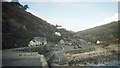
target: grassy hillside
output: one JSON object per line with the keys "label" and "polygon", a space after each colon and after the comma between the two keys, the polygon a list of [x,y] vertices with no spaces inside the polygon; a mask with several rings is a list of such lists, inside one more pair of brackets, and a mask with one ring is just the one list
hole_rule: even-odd
{"label": "grassy hillside", "polygon": [[22,47],[27,46],[28,43],[32,37],[39,36],[46,37],[49,42],[55,43],[59,41],[60,39],[65,38],[76,38],[75,35],[76,33],[77,37],[79,37],[88,41],[95,42],[97,40],[110,40],[114,38],[118,38],[118,29],[120,30],[120,28],[118,28],[118,23],[119,24],[120,24],[120,20],[119,22],[112,22],[108,24],[100,26],[83,31],[78,31],[80,32],[75,33],[71,31],[69,31],[65,29],[61,29],[57,30],[59,32],[63,35],[60,37],[55,36],[56,27],[54,25],[50,24],[46,21],[40,18],[39,18],[28,12],[23,9],[22,9],[18,6],[14,5],[11,3],[7,2],[3,2],[2,5],[2,45],[3,49],[10,48],[18,47]]}
{"label": "grassy hillside", "polygon": [[110,39],[112,43],[112,40],[116,41],[114,40],[118,39],[120,27],[117,26],[120,24],[120,21],[116,22],[118,21],[113,21],[115,22],[112,22],[108,24],[103,25],[92,28],[82,31],[77,32],[77,36],[87,40],[87,41],[96,42],[97,40],[106,41],[110,41]]}
{"label": "grassy hillside", "polygon": [[54,42],[56,40],[52,37],[54,37],[54,33],[56,29],[55,26],[54,26],[50,24],[46,22],[48,21],[42,20],[42,19],[37,17],[30,13],[20,8],[19,7],[12,4],[8,2],[3,2],[2,5],[2,36],[3,48],[7,48],[20,47],[27,46],[28,42],[32,37],[37,36],[47,37],[48,41]]}
{"label": "grassy hillside", "polygon": [[[32,14],[26,11],[25,9],[19,7],[23,6],[19,3],[16,4],[18,5],[14,5],[14,3],[7,2],[3,2],[2,5],[2,45],[3,49],[10,48],[18,47],[22,47],[27,46],[28,42],[32,39],[31,38],[38,36],[46,37],[48,41],[49,42],[56,43],[61,39],[67,37],[71,37],[73,34],[73,32],[67,30],[63,28],[63,29],[56,30],[58,29],[53,25],[47,22],[47,21],[35,16]],[[62,36],[60,37],[55,36],[55,31],[56,31],[60,32]]]}

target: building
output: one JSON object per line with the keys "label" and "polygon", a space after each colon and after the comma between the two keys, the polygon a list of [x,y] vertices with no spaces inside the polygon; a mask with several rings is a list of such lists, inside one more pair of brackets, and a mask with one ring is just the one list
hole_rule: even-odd
{"label": "building", "polygon": [[32,40],[31,39],[28,45],[29,47],[34,46],[44,45],[47,44],[47,39],[44,37],[33,37]]}
{"label": "building", "polygon": [[96,44],[100,44],[101,43],[98,39],[96,42]]}
{"label": "building", "polygon": [[60,40],[60,44],[64,44],[66,42],[64,40]]}

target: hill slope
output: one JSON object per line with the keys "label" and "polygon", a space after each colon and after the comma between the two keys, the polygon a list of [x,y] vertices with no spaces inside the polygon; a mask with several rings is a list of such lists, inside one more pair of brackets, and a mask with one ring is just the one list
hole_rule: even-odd
{"label": "hill slope", "polygon": [[[55,36],[54,34],[56,30],[56,27],[50,24],[46,21],[40,18],[39,18],[28,12],[23,9],[19,8],[19,7],[8,2],[3,2],[2,5],[2,43],[3,49],[10,48],[18,47],[22,47],[27,46],[27,45],[29,41],[32,37],[39,36],[46,37],[49,42],[51,42],[55,43],[61,39],[62,38],[74,38],[74,34],[76,34],[78,38],[79,37],[88,41],[95,42],[97,40],[107,40],[115,38],[118,38],[118,24],[120,24],[120,20],[119,22],[112,22],[108,24],[100,26],[83,31],[78,31],[80,32],[75,33],[71,31],[67,31],[66,29],[62,29],[58,30],[57,31],[61,32],[62,36],[60,37]],[[119,29],[120,31],[120,28]]]}
{"label": "hill slope", "polygon": [[24,10],[15,5],[12,4],[8,2],[3,2],[2,5],[2,40],[3,44],[2,42],[3,49],[6,48],[20,47],[27,46],[29,40],[33,37],[38,36],[47,37],[48,41],[54,42],[56,40],[52,37],[54,37],[54,33],[56,29],[55,26],[52,25],[48,23],[44,20],[42,20],[42,19],[35,16],[28,12],[27,12]]}
{"label": "hill slope", "polygon": [[87,40],[87,41],[96,42],[97,40],[106,41],[118,39],[119,33],[118,35],[120,28],[120,27],[117,26],[120,24],[120,21],[116,22],[118,21],[113,21],[115,22],[112,22],[108,24],[103,25],[92,28],[82,31],[77,32],[77,36]]}

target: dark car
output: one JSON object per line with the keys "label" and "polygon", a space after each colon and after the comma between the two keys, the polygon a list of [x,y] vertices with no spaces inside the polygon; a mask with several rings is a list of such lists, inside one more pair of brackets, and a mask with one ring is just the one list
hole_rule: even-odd
{"label": "dark car", "polygon": [[80,44],[76,45],[79,47],[77,48],[81,48],[81,45]]}

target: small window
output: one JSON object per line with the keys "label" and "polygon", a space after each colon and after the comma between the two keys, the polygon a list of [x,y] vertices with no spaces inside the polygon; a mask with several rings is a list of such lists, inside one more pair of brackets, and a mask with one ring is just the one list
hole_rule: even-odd
{"label": "small window", "polygon": [[32,41],[35,42],[35,40]]}

